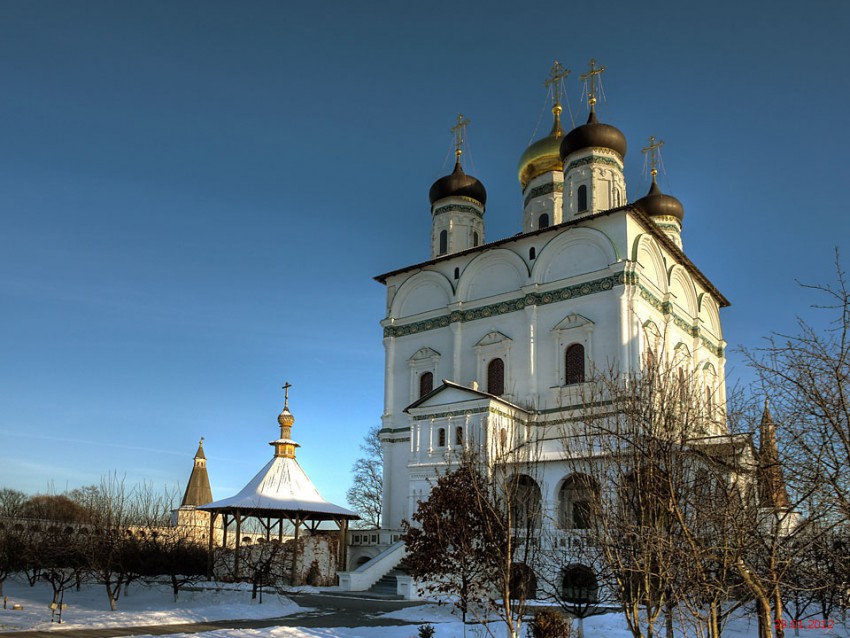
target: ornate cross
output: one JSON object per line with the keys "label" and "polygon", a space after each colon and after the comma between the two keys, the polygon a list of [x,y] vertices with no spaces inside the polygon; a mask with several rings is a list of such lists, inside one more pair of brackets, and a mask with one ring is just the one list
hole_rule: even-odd
{"label": "ornate cross", "polygon": [[464,119],[463,114],[458,114],[458,123],[450,130],[455,136],[456,149],[455,152],[457,158],[459,159],[462,153],[463,136],[464,136],[466,126],[470,123],[470,119]]}
{"label": "ornate cross", "polygon": [[544,85],[547,88],[553,85],[555,86],[554,91],[555,103],[556,107],[560,105],[560,96],[561,80],[565,79],[571,72],[570,70],[563,67],[558,60],[555,60],[553,66],[547,79],[545,80]]}
{"label": "ornate cross", "polygon": [[285,391],[285,408],[288,407],[288,398],[289,388],[293,386],[287,381],[282,387]]}
{"label": "ornate cross", "polygon": [[586,73],[581,75],[580,80],[587,82],[589,79],[588,102],[591,108],[596,104],[596,76],[601,75],[605,70],[605,66],[596,67],[596,59],[591,59],[589,63],[589,71]]}
{"label": "ornate cross", "polygon": [[655,136],[650,136],[648,146],[642,148],[641,152],[645,154],[649,153],[651,170],[650,173],[654,178],[657,174],[657,161],[661,146],[663,146],[664,142],[663,140],[656,140]]}

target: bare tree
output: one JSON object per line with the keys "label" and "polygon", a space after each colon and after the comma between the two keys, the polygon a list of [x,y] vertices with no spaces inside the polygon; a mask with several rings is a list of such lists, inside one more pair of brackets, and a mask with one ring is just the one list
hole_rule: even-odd
{"label": "bare tree", "polygon": [[381,525],[381,521],[383,490],[383,447],[379,438],[380,426],[375,425],[368,431],[360,448],[364,455],[356,460],[352,468],[353,479],[354,483],[348,490],[346,494],[347,501],[361,517],[361,523],[377,530]]}
{"label": "bare tree", "polygon": [[27,499],[26,494],[18,490],[3,487],[0,491],[0,518],[16,519],[23,515],[23,506]]}

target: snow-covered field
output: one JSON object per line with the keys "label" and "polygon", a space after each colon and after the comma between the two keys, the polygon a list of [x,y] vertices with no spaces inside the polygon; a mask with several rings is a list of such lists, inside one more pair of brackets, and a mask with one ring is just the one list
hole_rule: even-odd
{"label": "snow-covered field", "polygon": [[[25,582],[10,580],[5,584],[6,609],[0,609],[0,631],[115,627],[174,624],[220,620],[274,618],[312,612],[307,608],[301,607],[286,597],[268,593],[264,594],[262,604],[251,600],[250,588],[217,588],[211,583],[199,591],[181,592],[178,603],[173,602],[168,586],[133,584],[127,596],[122,595],[116,612],[111,613],[103,587],[85,586],[78,592],[73,588],[65,592],[66,607],[62,625],[52,624],[49,605],[53,593],[47,583],[39,583],[31,589]],[[418,625],[431,622],[436,629],[435,638],[463,638],[463,624],[451,613],[451,605],[425,604],[380,615],[410,623],[403,626],[339,628],[299,628],[278,626],[256,629],[221,630],[202,633],[207,638],[233,638],[246,636],[257,638],[416,638]],[[585,620],[585,635],[589,638],[631,638],[621,614],[606,614]],[[731,622],[724,633],[727,638],[744,638],[756,635],[755,618],[742,615]],[[798,633],[804,638],[819,636],[850,638],[850,632],[836,620],[836,628],[832,630],[804,629]],[[481,629],[468,626],[466,636],[472,638],[489,635]],[[505,635],[497,621],[489,626],[497,638]],[[23,610],[11,610],[14,604],[22,605]],[[183,638],[195,634],[172,634]],[[676,635],[684,638],[684,634],[678,631]]]}

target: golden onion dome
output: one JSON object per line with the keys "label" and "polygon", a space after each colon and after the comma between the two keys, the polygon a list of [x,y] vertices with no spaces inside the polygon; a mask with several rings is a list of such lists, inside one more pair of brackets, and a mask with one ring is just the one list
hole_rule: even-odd
{"label": "golden onion dome", "polygon": [[286,406],[283,410],[278,417],[278,422],[281,427],[291,427],[294,423],[294,417]]}
{"label": "golden onion dome", "polygon": [[532,143],[524,152],[519,160],[518,171],[518,178],[524,190],[529,182],[536,177],[548,172],[563,171],[563,162],[560,155],[560,146],[564,133],[560,123],[561,106],[557,103],[552,110],[554,118],[553,127],[547,136]]}

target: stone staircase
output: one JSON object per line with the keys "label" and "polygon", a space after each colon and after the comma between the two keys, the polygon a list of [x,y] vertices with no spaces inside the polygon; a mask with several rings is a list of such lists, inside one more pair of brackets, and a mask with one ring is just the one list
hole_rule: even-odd
{"label": "stone staircase", "polygon": [[398,586],[397,575],[408,575],[404,558],[397,566],[378,580],[368,591],[375,595],[387,598],[401,599],[403,597],[398,595]]}

